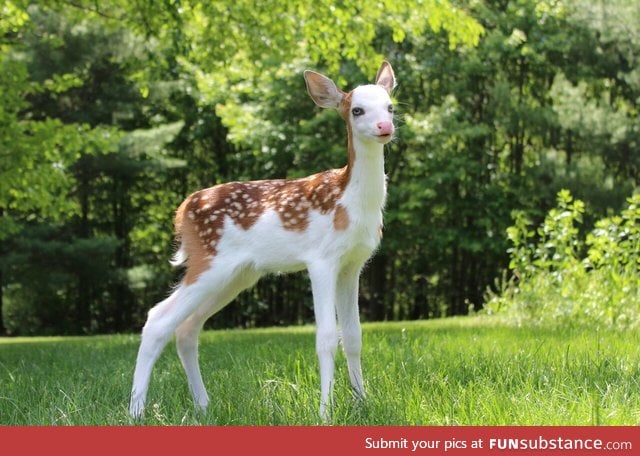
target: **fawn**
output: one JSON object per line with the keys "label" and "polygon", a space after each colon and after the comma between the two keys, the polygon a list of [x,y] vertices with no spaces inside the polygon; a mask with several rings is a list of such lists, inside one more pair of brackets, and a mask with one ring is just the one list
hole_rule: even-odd
{"label": "fawn", "polygon": [[320,415],[326,422],[331,402],[335,354],[339,342],[338,321],[340,325],[351,385],[356,395],[363,398],[365,394],[360,357],[362,341],[358,307],[359,276],[362,268],[380,243],[386,194],[383,148],[394,135],[393,108],[390,93],[396,83],[391,64],[383,61],[374,84],[360,86],[347,93],[340,90],[332,80],[314,71],[304,71],[308,94],[320,108],[335,108],[346,122],[348,135],[348,163],[344,168],[326,171],[303,178],[226,183],[192,193],[178,208],[175,219],[176,240],[181,244],[172,261],[173,266],[186,265],[186,274],[171,295],[150,310],[143,331],[135,368],[129,413],[136,419],[142,416],[152,369],[162,351],[175,332],[178,351],[196,406],[204,411],[209,402],[198,363],[198,336],[205,321],[266,273],[307,270],[311,281],[316,328],[316,349],[319,362],[321,387]]}

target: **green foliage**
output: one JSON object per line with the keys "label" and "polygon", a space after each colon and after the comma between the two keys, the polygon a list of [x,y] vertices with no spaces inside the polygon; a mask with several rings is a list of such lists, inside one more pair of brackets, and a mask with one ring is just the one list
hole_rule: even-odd
{"label": "green foliage", "polygon": [[117,240],[109,237],[98,237],[90,239],[73,239],[47,228],[38,227],[25,230],[25,236],[18,239],[12,244],[13,250],[2,260],[7,263],[6,272],[11,285],[6,292],[5,317],[7,333],[12,334],[58,334],[103,331],[107,329],[103,322],[101,327],[92,327],[91,314],[104,315],[111,304],[108,300],[108,286],[115,273],[108,265],[117,245]]}
{"label": "green foliage", "polygon": [[[183,122],[169,121],[157,106],[164,99],[158,95],[149,98],[146,107],[135,83],[125,77],[143,65],[135,37],[122,28],[101,29],[100,23],[32,5],[29,9],[29,26],[15,31],[23,38],[21,42],[7,46],[1,60],[3,84],[8,90],[2,92],[2,127],[0,131],[3,159],[0,169],[0,229],[3,288],[5,328],[10,333],[49,333],[106,332],[128,327],[137,313],[133,304],[136,286],[129,287],[128,268],[136,267],[131,260],[131,243],[135,224],[143,220],[146,207],[163,200],[154,196],[163,185],[150,177],[185,164],[167,153],[166,146],[182,130]],[[146,239],[150,241],[162,230],[152,224],[146,227]],[[170,231],[164,239],[169,244]]]}
{"label": "green foliage", "polygon": [[6,0],[0,10],[0,36],[4,37],[8,34],[17,32],[29,21],[29,15],[20,5],[10,0]]}
{"label": "green foliage", "polygon": [[574,200],[568,191],[562,191],[558,194],[557,207],[550,210],[539,228],[534,231],[531,224],[520,211],[515,214],[515,224],[506,231],[513,246],[510,250],[511,264],[515,280],[502,289],[500,295],[493,294],[486,307],[488,313],[503,314],[521,323],[539,323],[563,325],[585,324],[600,327],[633,328],[640,326],[640,227],[638,223],[640,195],[636,194],[628,200],[629,206],[618,216],[607,217],[596,222],[595,227],[584,239],[578,228],[584,212],[584,203],[579,200]]}
{"label": "green foliage", "polygon": [[[557,207],[550,210],[536,233],[529,229],[530,222],[526,219],[523,212],[518,211],[514,214],[515,224],[507,229],[507,236],[513,246],[509,251],[511,256],[510,267],[521,280],[525,280],[539,271],[548,271],[559,275],[572,268],[579,261],[578,255],[582,247],[578,238],[579,231],[577,225],[581,223],[584,210],[584,203],[578,199],[574,201],[569,191],[563,190],[558,193],[557,200]],[[537,233],[536,243],[531,242]]]}
{"label": "green foliage", "polygon": [[20,119],[20,113],[29,105],[23,99],[32,87],[27,80],[27,71],[22,63],[11,59],[7,54],[0,54],[0,85],[8,88],[0,94],[0,155],[2,159],[0,167],[0,241],[17,231],[17,219],[22,215],[40,213],[43,217],[57,219],[67,216],[74,209],[65,195],[69,190],[69,177],[65,171],[77,157],[84,141],[101,139],[100,135],[89,136],[86,128],[79,126],[65,126],[57,119],[47,119],[40,121],[31,120],[25,121]]}
{"label": "green foliage", "polygon": [[[46,117],[40,120],[37,115],[25,115],[30,109],[29,97],[38,94],[58,95],[80,85],[81,81],[72,74],[55,74],[43,81],[30,81],[29,68],[18,48],[10,43],[0,45],[0,146],[0,241],[17,232],[22,220],[44,219],[57,221],[68,217],[78,209],[68,196],[73,187],[73,179],[68,172],[69,168],[78,158],[82,150],[88,149],[106,151],[113,147],[113,133],[105,129],[91,129],[83,124],[66,125],[59,119]],[[30,20],[29,14],[14,3],[8,1],[2,8],[0,19],[0,32],[5,37],[23,33]]]}
{"label": "green foliage", "polygon": [[629,205],[619,216],[608,217],[596,222],[595,229],[586,237],[586,243],[589,247],[587,260],[589,265],[594,268],[609,268],[613,270],[625,269],[629,268],[633,272],[633,268],[640,264],[640,193],[628,199]]}
{"label": "green foliage", "polygon": [[[563,187],[585,202],[582,231],[589,232],[598,220],[618,212],[639,181],[640,22],[637,8],[624,0],[594,3],[583,0],[442,1],[428,0],[365,2],[324,0],[310,4],[285,0],[217,2],[92,0],[33,2],[10,0],[0,7],[0,302],[13,320],[21,308],[45,312],[38,303],[56,295],[72,301],[60,304],[73,320],[75,309],[86,309],[76,324],[36,324],[44,332],[103,332],[140,328],[146,311],[179,277],[166,262],[173,250],[172,221],[174,209],[187,194],[200,188],[231,180],[295,177],[345,165],[345,126],[335,112],[318,110],[305,93],[301,72],[309,67],[330,74],[345,89],[371,80],[382,58],[390,59],[397,73],[398,136],[386,153],[389,190],[383,245],[361,279],[361,307],[364,319],[410,319],[462,314],[483,307],[483,290],[509,264],[507,231],[513,210],[525,211],[509,233],[525,245],[547,235],[535,259],[513,253],[510,261],[521,275],[548,262],[556,279],[594,247],[584,238],[570,244],[578,218],[558,218],[565,209],[549,219],[549,234],[538,234],[525,220],[540,223]],[[214,321],[218,326],[248,326],[311,321],[312,315],[308,282],[300,276],[267,278]],[[28,256],[13,253],[28,242],[51,242],[66,260],[35,286],[16,271],[46,269]],[[72,266],[74,246],[91,242],[102,254],[94,256],[102,283],[81,283],[81,270]],[[33,332],[28,324],[5,323],[16,334]],[[105,239],[112,243],[109,251],[99,250]],[[76,250],[78,255],[92,255],[89,248]]]}

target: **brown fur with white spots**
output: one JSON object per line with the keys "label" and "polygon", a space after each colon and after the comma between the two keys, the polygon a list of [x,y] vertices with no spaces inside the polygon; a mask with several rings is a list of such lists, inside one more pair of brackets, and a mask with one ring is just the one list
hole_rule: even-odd
{"label": "brown fur with white spots", "polygon": [[[176,213],[175,226],[177,241],[182,242],[186,255],[187,274],[185,280],[187,284],[195,282],[201,273],[209,267],[209,262],[214,259],[217,252],[218,243],[224,232],[225,223],[233,223],[245,230],[249,230],[266,210],[273,210],[278,213],[283,229],[294,231],[303,231],[308,227],[310,211],[315,210],[324,215],[336,209],[336,203],[343,193],[348,181],[348,167],[338,170],[330,170],[301,179],[255,181],[226,183],[193,193],[181,204]],[[348,212],[340,205],[336,211],[334,225],[336,230],[345,230],[348,226]]]}

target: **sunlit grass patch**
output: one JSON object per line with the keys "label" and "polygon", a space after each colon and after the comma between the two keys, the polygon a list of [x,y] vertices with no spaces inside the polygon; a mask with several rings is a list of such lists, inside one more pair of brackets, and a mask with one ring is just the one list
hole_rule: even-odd
{"label": "sunlit grass patch", "polygon": [[[343,354],[338,354],[332,424],[340,425],[640,425],[640,371],[637,352],[640,336],[636,331],[593,330],[586,328],[517,328],[498,319],[482,316],[426,321],[364,324],[363,368],[369,397],[362,403],[352,396]],[[318,411],[319,388],[313,326],[300,327],[248,330],[208,331],[201,336],[200,361],[212,404],[204,415],[196,412],[192,404],[186,380],[172,343],[154,368],[144,425],[319,425]],[[113,336],[0,340],[0,425],[133,425],[126,412],[139,336]]]}

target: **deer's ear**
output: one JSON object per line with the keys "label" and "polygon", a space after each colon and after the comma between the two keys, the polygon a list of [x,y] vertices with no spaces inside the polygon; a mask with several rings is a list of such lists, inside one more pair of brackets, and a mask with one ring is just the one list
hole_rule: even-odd
{"label": "deer's ear", "polygon": [[344,93],[338,89],[334,82],[321,74],[308,70],[304,72],[304,76],[308,92],[312,99],[319,107],[326,108],[339,108],[341,102],[344,96]]}
{"label": "deer's ear", "polygon": [[392,91],[396,84],[395,76],[393,70],[391,66],[387,61],[383,61],[378,71],[376,78],[376,84],[381,86],[389,93]]}

